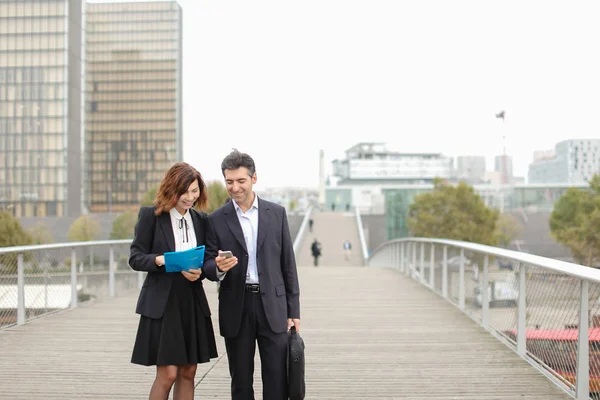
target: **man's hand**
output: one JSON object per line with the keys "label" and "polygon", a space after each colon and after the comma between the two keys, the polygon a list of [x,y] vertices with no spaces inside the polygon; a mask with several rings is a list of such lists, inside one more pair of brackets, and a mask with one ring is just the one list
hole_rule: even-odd
{"label": "man's hand", "polygon": [[217,267],[220,272],[226,272],[228,271],[236,265],[237,265],[238,261],[237,257],[233,256],[234,257],[230,257],[216,256],[215,260]]}
{"label": "man's hand", "polygon": [[191,269],[188,271],[181,271],[185,278],[192,282],[196,281],[201,278],[202,273],[202,269]]}
{"label": "man's hand", "polygon": [[287,321],[288,327],[288,331],[290,330],[292,326],[294,326],[296,330],[296,332],[299,332],[300,328],[300,319],[295,319],[288,318]]}

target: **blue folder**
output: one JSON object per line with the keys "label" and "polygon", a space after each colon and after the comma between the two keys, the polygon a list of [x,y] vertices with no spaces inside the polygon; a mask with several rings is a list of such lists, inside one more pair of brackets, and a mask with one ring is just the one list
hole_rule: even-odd
{"label": "blue folder", "polygon": [[173,252],[164,252],[165,272],[176,272],[187,271],[191,269],[203,268],[205,250],[205,246],[203,245],[188,250]]}

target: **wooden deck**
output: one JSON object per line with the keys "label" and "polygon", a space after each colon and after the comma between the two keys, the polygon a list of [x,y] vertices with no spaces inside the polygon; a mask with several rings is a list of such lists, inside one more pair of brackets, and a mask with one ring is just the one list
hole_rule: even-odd
{"label": "wooden deck", "polygon": [[[300,267],[302,319],[301,333],[306,343],[307,371],[307,399],[474,399],[536,399],[553,400],[570,398],[526,362],[452,306],[411,280],[393,270],[356,267],[325,267]],[[119,400],[147,398],[155,369],[129,364],[138,319],[134,311],[137,294],[127,296],[98,302],[38,319],[0,332],[0,399],[34,399],[94,399]],[[220,357],[210,363],[199,365],[196,399],[229,399],[229,378],[223,340],[218,337]],[[216,330],[216,292],[214,284],[206,282]],[[261,399],[260,368],[257,360],[255,387],[257,399]]]}

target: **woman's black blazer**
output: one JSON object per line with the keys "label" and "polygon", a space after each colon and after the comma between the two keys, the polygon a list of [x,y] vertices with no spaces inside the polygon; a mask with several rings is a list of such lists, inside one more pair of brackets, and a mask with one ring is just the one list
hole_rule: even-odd
{"label": "woman's black blazer", "polygon": [[[175,251],[175,241],[169,212],[164,212],[155,217],[155,206],[151,207],[141,207],[135,229],[134,237],[130,250],[129,266],[136,271],[144,271],[148,272],[140,293],[136,309],[136,313],[155,319],[162,318],[172,284],[172,280],[179,273],[168,273],[164,271],[164,267],[158,268],[155,263],[155,257],[166,252]],[[190,209],[198,246],[205,244],[205,262],[217,256],[216,238],[205,213]],[[210,309],[203,289],[202,280],[205,277],[203,273],[201,278],[193,283],[204,315],[210,316]]]}

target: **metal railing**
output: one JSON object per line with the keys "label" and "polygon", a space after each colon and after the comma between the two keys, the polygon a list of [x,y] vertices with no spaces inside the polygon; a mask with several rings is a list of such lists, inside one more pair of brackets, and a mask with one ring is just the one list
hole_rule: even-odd
{"label": "metal railing", "polygon": [[369,253],[364,232],[361,215],[359,207],[355,207],[355,211],[357,227],[358,231],[361,248],[363,259],[363,266],[368,264]]}
{"label": "metal railing", "polygon": [[301,245],[304,239],[306,228],[310,219],[311,214],[314,206],[310,206],[307,210],[305,214],[294,241],[293,244],[294,253],[297,255]]}
{"label": "metal railing", "polygon": [[573,397],[579,400],[590,399],[590,393],[597,397],[600,392],[600,270],[571,263],[489,246],[452,240],[421,238],[408,238],[388,241],[374,250],[368,261],[370,266],[391,267],[413,278],[453,304],[510,347]]}
{"label": "metal railing", "polygon": [[112,297],[140,288],[144,278],[144,273],[133,271],[128,264],[130,240],[75,242],[68,243],[0,248],[0,329],[17,324],[24,324],[27,320],[61,310],[77,307],[79,303],[103,297]]}

